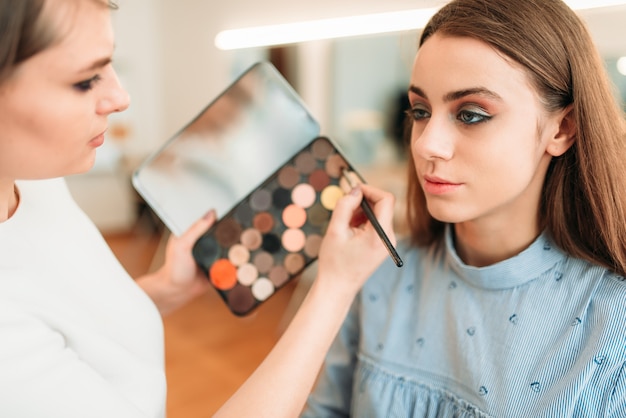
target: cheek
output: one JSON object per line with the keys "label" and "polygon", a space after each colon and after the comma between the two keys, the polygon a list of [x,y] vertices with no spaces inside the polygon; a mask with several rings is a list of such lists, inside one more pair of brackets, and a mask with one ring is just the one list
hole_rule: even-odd
{"label": "cheek", "polygon": [[3,127],[2,164],[7,173],[18,178],[40,178],[71,174],[85,170],[93,164],[93,158],[86,145],[89,139],[85,128],[80,126],[80,120],[85,121],[85,116],[70,112],[67,107],[46,106],[46,107],[21,106],[12,109],[0,122]]}
{"label": "cheek", "polygon": [[478,156],[466,162],[468,171],[474,173],[470,182],[472,189],[476,196],[477,202],[491,202],[496,205],[511,200],[525,193],[533,182],[539,166],[541,158],[536,138],[527,135],[523,136],[512,136],[503,141],[508,146],[495,146]]}
{"label": "cheek", "polygon": [[424,123],[412,123],[410,127],[409,149],[414,162],[415,162],[416,166],[425,161],[425,159],[422,141],[420,139],[423,133],[424,129]]}

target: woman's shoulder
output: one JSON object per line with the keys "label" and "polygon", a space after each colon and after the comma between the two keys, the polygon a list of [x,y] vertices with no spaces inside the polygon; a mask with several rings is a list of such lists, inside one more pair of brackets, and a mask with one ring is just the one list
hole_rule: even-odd
{"label": "woman's shoulder", "polygon": [[626,297],[626,277],[608,268],[589,261],[573,257],[569,257],[567,263],[568,274],[574,279],[578,281],[594,284],[597,290],[604,289],[617,296],[622,297]]}
{"label": "woman's shoulder", "polygon": [[626,313],[626,278],[622,275],[616,273],[608,269],[600,267],[598,282],[597,295],[602,297],[610,301],[620,302],[619,304]]}
{"label": "woman's shoulder", "polygon": [[572,289],[578,288],[578,291],[583,291],[588,294],[588,306],[592,308],[594,313],[602,316],[609,322],[615,324],[619,323],[620,328],[626,326],[626,278],[623,276],[607,268],[588,261],[571,257],[567,262],[568,266],[562,281]]}
{"label": "woman's shoulder", "polygon": [[431,264],[439,259],[437,256],[439,245],[425,247],[413,245],[408,238],[400,238],[397,243],[396,248],[398,254],[403,262],[401,267],[397,266],[391,257],[387,257],[370,278],[367,283],[368,286],[373,286],[389,288],[393,288],[404,282],[413,282],[419,270],[423,268],[425,263]]}

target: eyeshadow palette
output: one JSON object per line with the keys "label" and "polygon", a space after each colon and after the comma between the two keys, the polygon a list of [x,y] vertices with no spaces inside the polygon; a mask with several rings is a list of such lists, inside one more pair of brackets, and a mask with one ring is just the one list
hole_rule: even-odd
{"label": "eyeshadow palette", "polygon": [[217,222],[196,243],[193,249],[194,258],[233,313],[240,316],[248,314],[301,272],[317,258],[319,247],[337,200],[349,189],[341,173],[345,167],[358,176],[337,148],[327,137],[316,137]]}
{"label": "eyeshadow palette", "polygon": [[319,247],[337,199],[350,188],[342,169],[348,169],[350,179],[362,181],[330,139],[320,136],[320,127],[298,95],[270,62],[258,62],[249,67],[188,123],[143,162],[133,174],[132,183],[139,194],[174,236],[180,236],[212,208],[218,213],[216,223],[193,246],[193,257],[233,313],[242,316],[252,311],[300,273],[317,258]]}

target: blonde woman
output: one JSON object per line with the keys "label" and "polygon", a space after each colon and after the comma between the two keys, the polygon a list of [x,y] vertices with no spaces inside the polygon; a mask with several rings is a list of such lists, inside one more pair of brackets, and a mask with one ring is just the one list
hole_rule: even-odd
{"label": "blonde woman", "polygon": [[[132,280],[114,257],[100,234],[71,198],[62,177],[90,169],[97,149],[104,142],[108,116],[129,106],[129,96],[120,85],[111,62],[114,44],[110,21],[110,4],[103,0],[0,0],[0,416],[9,418],[157,418],[165,415],[166,386],[164,369],[162,324],[159,313],[171,312],[209,287],[192,259],[191,246],[215,219],[212,211],[180,237],[169,240],[165,264],[157,272]],[[320,251],[319,276],[288,330],[267,359],[218,414],[227,417],[286,417],[298,415],[312,386],[325,353],[360,286],[387,254],[370,223],[349,226],[364,194],[391,236],[392,195],[366,186],[354,190],[339,201]]]}

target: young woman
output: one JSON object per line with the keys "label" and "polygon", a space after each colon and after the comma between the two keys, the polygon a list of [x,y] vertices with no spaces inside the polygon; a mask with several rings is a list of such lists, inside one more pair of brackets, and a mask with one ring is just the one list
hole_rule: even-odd
{"label": "young woman", "polygon": [[386,261],[364,286],[329,353],[318,386],[309,399],[305,417],[351,416],[356,417],[626,417],[626,206],[625,133],[623,117],[597,51],[582,21],[560,0],[455,0],[443,7],[430,21],[422,33],[408,91],[411,123],[408,209],[411,238],[399,247],[406,265],[400,271]]}
{"label": "young woman", "polygon": [[[108,115],[126,109],[130,98],[120,85],[111,63],[114,41],[110,23],[110,5],[104,0],[0,0],[0,417],[96,418],[154,418],[165,416],[165,384],[162,325],[159,315],[175,309],[208,288],[207,281],[199,272],[190,253],[194,242],[215,220],[212,212],[192,226],[186,234],[169,241],[164,266],[153,274],[132,280],[119,264],[97,230],[71,198],[62,176],[83,172],[92,167],[96,150],[104,141]],[[316,377],[323,358],[359,287],[388,254],[369,223],[353,227],[353,216],[365,194],[391,237],[392,195],[363,185],[339,200],[320,251],[319,275],[306,300],[272,353],[218,415],[226,417],[259,416],[294,416],[300,411]]]}

